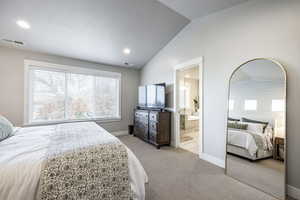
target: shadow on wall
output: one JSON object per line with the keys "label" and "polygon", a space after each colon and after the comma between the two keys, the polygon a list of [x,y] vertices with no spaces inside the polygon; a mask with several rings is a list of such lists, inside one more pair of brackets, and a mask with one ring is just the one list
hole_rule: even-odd
{"label": "shadow on wall", "polygon": [[[173,110],[174,108],[174,84],[168,84],[166,87],[166,108],[169,108]],[[171,144],[174,148],[175,144],[175,138],[174,125],[175,121],[174,117],[174,113],[172,111],[171,118]]]}
{"label": "shadow on wall", "polygon": [[166,87],[166,107],[169,108],[174,108],[174,84],[168,84]]}

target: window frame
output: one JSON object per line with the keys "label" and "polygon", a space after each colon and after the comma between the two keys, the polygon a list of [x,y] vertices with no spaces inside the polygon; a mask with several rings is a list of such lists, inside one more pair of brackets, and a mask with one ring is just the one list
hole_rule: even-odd
{"label": "window frame", "polygon": [[[104,71],[96,69],[86,68],[75,66],[64,65],[38,61],[32,60],[24,60],[24,68],[25,66],[24,75],[24,118],[23,122],[24,126],[37,125],[44,125],[64,123],[73,122],[82,122],[89,121],[102,122],[106,122],[121,121],[122,117],[122,112],[121,114],[122,109],[121,105],[122,105],[121,99],[122,95],[122,74],[117,72]],[[83,119],[73,119],[55,120],[39,122],[31,122],[32,116],[30,116],[32,113],[32,99],[33,93],[32,89],[33,79],[31,76],[31,70],[39,70],[57,72],[77,74],[104,77],[114,78],[119,81],[118,96],[119,96],[118,101],[118,117],[110,117]],[[67,96],[67,89],[64,94]],[[67,88],[67,82],[66,85]]]}

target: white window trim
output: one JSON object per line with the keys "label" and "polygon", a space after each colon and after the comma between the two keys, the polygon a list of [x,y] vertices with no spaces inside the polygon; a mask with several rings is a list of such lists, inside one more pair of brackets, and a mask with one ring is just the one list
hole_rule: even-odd
{"label": "white window trim", "polygon": [[[283,112],[284,110],[284,105],[285,103],[283,99],[272,99],[271,107],[271,111],[274,112]],[[274,108],[274,104],[275,102],[279,102],[283,104],[279,107],[279,109],[277,109],[278,107],[277,106],[275,110]]]}
{"label": "white window trim", "polygon": [[[24,73],[24,117],[23,124],[24,126],[39,125],[57,124],[61,123],[76,122],[95,121],[93,122],[110,122],[121,121],[122,111],[121,105],[122,87],[122,77],[121,73],[116,72],[112,72],[86,68],[74,66],[64,65],[38,61],[32,60],[24,60],[24,68],[25,66]],[[30,91],[30,87],[32,79],[30,77],[30,69],[39,69],[53,71],[62,72],[66,72],[78,74],[98,76],[106,77],[115,78],[119,80],[119,92],[118,105],[119,103],[118,110],[119,116],[112,118],[94,118],[90,119],[70,120],[62,120],[42,122],[29,122],[29,114],[31,113],[29,110],[29,105],[31,101],[32,91]]]}

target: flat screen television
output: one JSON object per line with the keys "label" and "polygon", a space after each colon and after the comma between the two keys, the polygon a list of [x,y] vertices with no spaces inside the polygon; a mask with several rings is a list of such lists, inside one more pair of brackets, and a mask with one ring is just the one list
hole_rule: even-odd
{"label": "flat screen television", "polygon": [[146,107],[147,105],[147,98],[146,100],[147,95],[147,91],[146,88],[147,90],[146,86],[140,86],[138,92],[138,106],[141,107]]}
{"label": "flat screen television", "polygon": [[155,85],[140,86],[139,89],[139,101],[138,103],[139,107],[146,108],[157,108],[161,109],[165,108],[165,104],[166,88],[165,84],[153,84]]}

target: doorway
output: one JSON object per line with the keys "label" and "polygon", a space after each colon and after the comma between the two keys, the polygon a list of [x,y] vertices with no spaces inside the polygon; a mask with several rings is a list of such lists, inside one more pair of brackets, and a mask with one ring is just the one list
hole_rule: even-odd
{"label": "doorway", "polygon": [[202,79],[202,58],[198,58],[183,64],[179,65],[175,68],[175,104],[176,118],[175,116],[176,147],[178,147],[196,154],[201,154],[202,150],[202,115],[203,111],[202,106],[202,86],[203,88]]}

